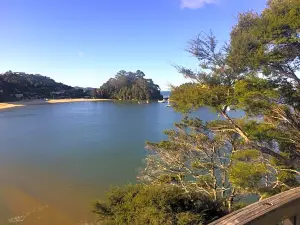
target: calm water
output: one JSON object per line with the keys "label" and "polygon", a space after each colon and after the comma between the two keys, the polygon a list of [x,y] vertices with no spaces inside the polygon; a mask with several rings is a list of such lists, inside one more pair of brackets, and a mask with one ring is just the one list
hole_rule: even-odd
{"label": "calm water", "polygon": [[[146,140],[157,141],[167,138],[162,133],[163,129],[172,128],[173,123],[180,120],[181,115],[174,112],[172,108],[167,108],[164,104],[154,103],[147,105],[143,105],[107,102],[83,102],[81,103],[74,103],[32,106],[1,111],[0,112],[0,224],[19,224],[14,222],[20,220],[20,224],[37,225],[54,225],[83,224],[89,221],[93,221],[94,217],[89,211],[91,202],[98,198],[103,198],[105,191],[112,186],[135,182],[138,170],[146,153],[144,146]],[[208,120],[218,118],[215,114],[204,108],[197,112],[201,119]]]}

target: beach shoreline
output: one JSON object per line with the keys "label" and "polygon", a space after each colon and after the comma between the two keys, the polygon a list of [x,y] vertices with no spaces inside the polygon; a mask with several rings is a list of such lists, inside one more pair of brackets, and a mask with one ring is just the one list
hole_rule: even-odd
{"label": "beach shoreline", "polygon": [[0,110],[18,107],[23,107],[31,105],[35,105],[54,104],[63,103],[82,102],[88,102],[107,101],[113,101],[110,99],[84,99],[79,98],[75,99],[59,99],[41,100],[32,100],[26,101],[10,102],[0,103]]}

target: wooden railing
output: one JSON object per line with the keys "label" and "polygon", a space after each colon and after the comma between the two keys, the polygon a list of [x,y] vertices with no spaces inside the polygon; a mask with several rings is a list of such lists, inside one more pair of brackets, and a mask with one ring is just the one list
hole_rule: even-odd
{"label": "wooden railing", "polygon": [[234,212],[208,225],[242,225],[246,224],[253,225],[300,225],[300,187],[279,194],[266,199],[255,203],[248,206],[240,210]]}

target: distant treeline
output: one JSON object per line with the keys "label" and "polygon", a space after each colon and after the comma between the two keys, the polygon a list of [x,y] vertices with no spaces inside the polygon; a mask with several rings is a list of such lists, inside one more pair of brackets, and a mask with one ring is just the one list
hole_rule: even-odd
{"label": "distant treeline", "polygon": [[16,72],[8,71],[0,75],[0,102],[13,101],[25,99],[31,99],[54,98],[80,98],[86,96],[91,96],[91,91],[76,88],[60,83],[55,82],[54,80],[48,77],[37,74],[27,74],[23,72]]}
{"label": "distant treeline", "polygon": [[57,82],[50,78],[39,74],[29,74],[22,72],[14,72],[10,71],[0,74],[0,102],[4,102],[22,100],[43,99],[47,98],[51,99],[74,98],[101,98],[108,99],[131,100],[153,100],[162,99],[163,97],[160,92],[159,86],[153,83],[152,79],[146,79],[145,75],[142,71],[138,70],[135,72],[128,72],[121,70],[115,77],[110,79],[98,89],[94,88],[89,88],[73,87]]}
{"label": "distant treeline", "polygon": [[135,72],[129,72],[122,70],[117,73],[116,78],[111,78],[105,83],[99,88],[101,89],[94,90],[93,96],[100,98],[110,99],[129,100],[155,100],[162,99],[163,97],[160,92],[160,87],[153,82],[152,79],[145,79],[145,75],[142,71],[138,70]]}

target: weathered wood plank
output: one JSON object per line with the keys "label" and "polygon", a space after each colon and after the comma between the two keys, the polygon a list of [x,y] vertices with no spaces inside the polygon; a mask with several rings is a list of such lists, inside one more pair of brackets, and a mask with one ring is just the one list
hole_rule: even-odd
{"label": "weathered wood plank", "polygon": [[[284,219],[291,218],[295,216],[300,215],[300,187],[279,194],[271,197],[267,199],[257,202],[237,211],[230,214],[210,224],[211,225],[241,225],[245,224],[258,225],[263,225],[267,224],[270,225],[274,225]],[[298,217],[296,222],[298,223],[299,217]]]}

